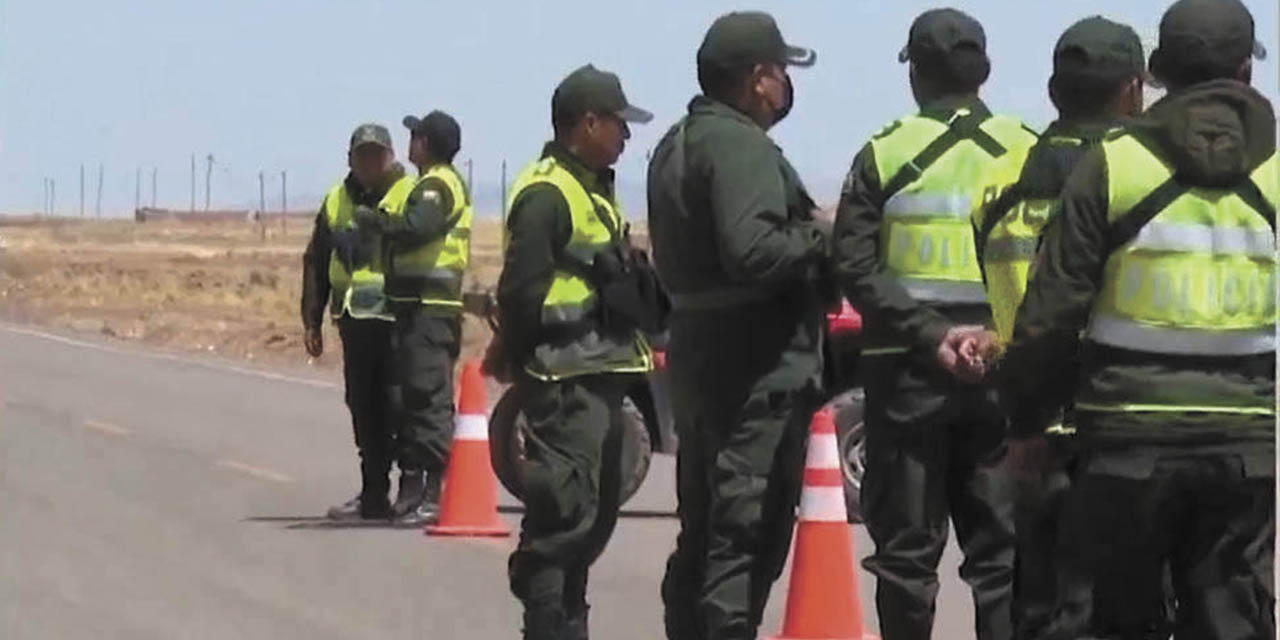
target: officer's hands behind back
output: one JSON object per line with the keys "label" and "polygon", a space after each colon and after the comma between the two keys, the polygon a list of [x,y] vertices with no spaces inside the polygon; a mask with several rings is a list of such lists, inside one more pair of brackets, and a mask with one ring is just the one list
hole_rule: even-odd
{"label": "officer's hands behind back", "polygon": [[989,363],[997,351],[996,336],[984,327],[977,325],[959,325],[949,328],[938,346],[936,356],[939,365],[962,381],[970,383],[980,383],[986,375]]}

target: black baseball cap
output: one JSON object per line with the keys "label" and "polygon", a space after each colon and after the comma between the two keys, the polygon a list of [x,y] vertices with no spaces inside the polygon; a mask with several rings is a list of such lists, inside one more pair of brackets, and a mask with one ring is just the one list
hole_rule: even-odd
{"label": "black baseball cap", "polygon": [[589,64],[572,71],[558,86],[553,93],[552,102],[553,121],[570,120],[589,112],[602,113],[612,113],[627,122],[642,124],[650,122],[653,118],[653,113],[630,104],[624,93],[619,79],[616,74],[598,69]]}
{"label": "black baseball cap", "polygon": [[786,43],[773,17],[764,12],[729,12],[717,18],[708,30],[697,53],[697,63],[699,67],[711,66],[720,69],[736,69],[769,62],[798,67],[810,67],[816,62],[816,51]]}
{"label": "black baseball cap", "polygon": [[1129,26],[1109,20],[1100,16],[1093,16],[1076,22],[1063,33],[1055,46],[1053,60],[1055,80],[1064,80],[1074,83],[1111,83],[1134,77],[1142,77],[1146,81],[1146,61],[1141,40],[1136,32]]}
{"label": "black baseball cap", "polygon": [[987,43],[984,29],[978,21],[964,12],[951,8],[942,8],[927,11],[918,16],[913,22],[909,30],[908,41],[898,54],[898,59],[900,63],[947,60],[958,49],[969,49],[985,56]]}
{"label": "black baseball cap", "polygon": [[391,137],[387,128],[381,125],[372,123],[366,123],[358,126],[353,132],[350,137],[349,144],[349,151],[353,151],[358,147],[368,144],[376,145],[384,148],[388,150],[392,150],[392,144]]}
{"label": "black baseball cap", "polygon": [[1178,0],[1165,13],[1160,23],[1158,48],[1152,53],[1151,70],[1159,75],[1171,72],[1177,76],[1204,80],[1231,77],[1250,56],[1264,60],[1268,51],[1255,37],[1255,25],[1253,17],[1241,0]]}
{"label": "black baseball cap", "polygon": [[460,148],[461,136],[459,123],[451,116],[443,111],[434,110],[421,118],[410,115],[403,117],[402,124],[414,134],[425,136],[431,153],[445,159],[451,159]]}

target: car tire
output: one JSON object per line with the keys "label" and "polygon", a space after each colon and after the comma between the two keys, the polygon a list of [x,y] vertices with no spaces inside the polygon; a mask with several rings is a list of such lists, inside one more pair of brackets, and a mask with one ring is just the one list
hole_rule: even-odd
{"label": "car tire", "polygon": [[[489,422],[489,441],[491,465],[497,478],[507,492],[518,499],[523,500],[523,468],[525,435],[529,426],[521,411],[518,396],[514,388],[508,388],[491,411]],[[642,414],[630,398],[624,398],[623,409],[624,431],[623,435],[620,466],[623,474],[620,490],[620,504],[624,504],[638,491],[648,472],[652,455],[650,439]]]}
{"label": "car tire", "polygon": [[838,397],[830,403],[836,421],[838,450],[840,457],[849,522],[862,523],[861,496],[866,466],[865,398],[861,389],[855,389]]}

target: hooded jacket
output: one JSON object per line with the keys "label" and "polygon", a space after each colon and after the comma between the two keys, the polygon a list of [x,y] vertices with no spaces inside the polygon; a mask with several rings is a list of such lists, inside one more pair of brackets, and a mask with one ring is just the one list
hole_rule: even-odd
{"label": "hooded jacket", "polygon": [[[1214,398],[1227,403],[1256,404],[1264,398],[1274,406],[1275,352],[1248,356],[1180,356],[1122,349],[1080,339],[1098,294],[1117,226],[1108,222],[1109,176],[1127,169],[1108,165],[1101,148],[1083,158],[1064,188],[1059,211],[1046,231],[1034,275],[1016,320],[1012,343],[1000,366],[998,379],[1014,436],[1040,433],[1056,411],[1071,401],[1079,388],[1095,394],[1135,400]],[[1170,167],[1177,182],[1190,187],[1229,188],[1242,182],[1275,153],[1276,120],[1270,102],[1253,88],[1237,81],[1222,80],[1197,85],[1168,95],[1122,131],[1136,137]],[[1179,411],[1094,412],[1076,409],[1077,428],[1095,442],[1211,445],[1215,443],[1272,442],[1275,416]],[[1081,364],[1078,377],[1070,377],[1068,364],[1077,355]]]}

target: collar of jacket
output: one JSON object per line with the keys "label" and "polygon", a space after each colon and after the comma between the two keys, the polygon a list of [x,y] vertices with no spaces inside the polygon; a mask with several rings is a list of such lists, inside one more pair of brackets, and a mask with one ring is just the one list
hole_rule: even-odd
{"label": "collar of jacket", "polygon": [[432,160],[418,170],[418,176],[424,176],[433,169],[439,166],[445,165],[449,165],[450,163],[438,160]]}
{"label": "collar of jacket", "polygon": [[688,106],[688,115],[706,115],[726,118],[737,121],[755,128],[763,130],[759,125],[746,114],[734,107],[713,98],[703,95],[698,95],[691,100]]}
{"label": "collar of jacket", "polygon": [[359,205],[376,206],[385,194],[386,189],[368,189],[361,184],[355,177],[353,172],[349,172],[344,181],[348,195],[353,203]]}
{"label": "collar of jacket", "polygon": [[554,140],[545,144],[540,158],[553,157],[580,182],[588,192],[594,192],[612,198],[615,172],[609,168],[593,171],[574,155],[562,144]]}
{"label": "collar of jacket", "polygon": [[932,100],[921,106],[919,115],[944,121],[949,120],[952,115],[961,108],[967,108],[974,114],[985,118],[993,114],[980,98],[969,96],[946,96]]}
{"label": "collar of jacket", "polygon": [[1042,138],[1063,137],[1100,140],[1105,137],[1108,132],[1123,125],[1123,118],[1114,118],[1074,119],[1060,119],[1053,122],[1047,127],[1041,135]]}

